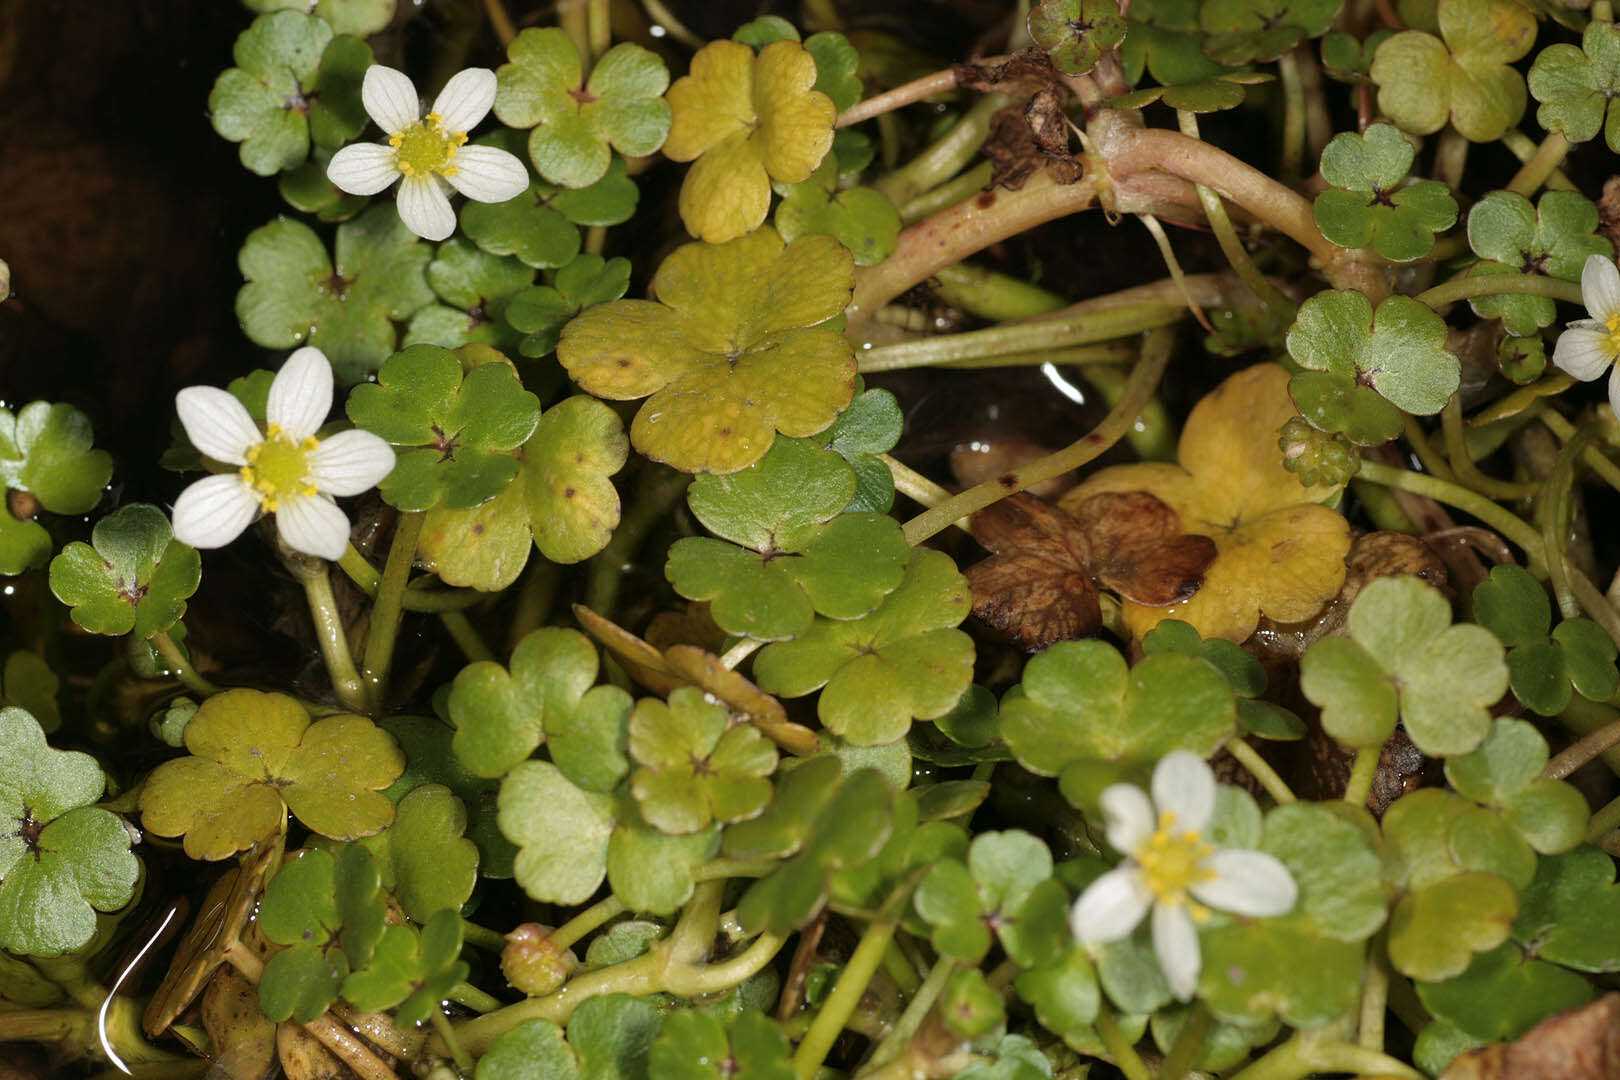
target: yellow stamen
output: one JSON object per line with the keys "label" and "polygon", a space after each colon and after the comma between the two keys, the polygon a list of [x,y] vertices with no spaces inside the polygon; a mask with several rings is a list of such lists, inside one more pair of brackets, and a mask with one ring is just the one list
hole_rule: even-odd
{"label": "yellow stamen", "polygon": [[467,133],[463,131],[445,131],[442,127],[442,117],[436,113],[428,113],[419,124],[390,135],[389,144],[396,149],[395,163],[405,177],[425,176],[435,173],[446,176],[455,175],[458,167],[453,163],[458,148],[467,142]]}
{"label": "yellow stamen", "polygon": [[[1178,903],[1185,901],[1187,892],[1191,886],[1213,879],[1214,873],[1202,864],[1216,849],[1204,842],[1197,830],[1175,831],[1175,814],[1167,811],[1160,814],[1158,829],[1145,840],[1133,854],[1142,872],[1143,880],[1159,902]],[[1196,921],[1209,914],[1196,904],[1188,908]]]}
{"label": "yellow stamen", "polygon": [[296,442],[287,436],[279,425],[272,424],[267,427],[265,440],[244,451],[247,464],[238,471],[242,481],[258,496],[263,510],[273,513],[287,497],[314,495],[318,489],[309,479],[310,466],[309,455],[320,443],[312,436]]}

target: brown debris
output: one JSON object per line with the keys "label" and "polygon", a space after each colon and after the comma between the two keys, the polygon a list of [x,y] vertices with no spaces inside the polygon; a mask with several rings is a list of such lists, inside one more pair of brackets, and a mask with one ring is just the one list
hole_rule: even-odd
{"label": "brown debris", "polygon": [[1582,1007],[1550,1017],[1532,1028],[1513,1043],[1495,1044],[1461,1054],[1441,1075],[1440,1080],[1612,1080],[1620,1075],[1620,993],[1612,992]]}
{"label": "brown debris", "polygon": [[1620,175],[1609,177],[1605,182],[1597,205],[1599,216],[1599,225],[1598,232],[1609,239],[1620,250]]}
{"label": "brown debris", "polygon": [[1018,191],[1037,170],[1046,169],[1056,183],[1067,184],[1077,182],[1083,174],[1081,163],[1068,152],[1069,123],[1061,108],[1059,96],[1053,91],[1047,90],[1035,95],[1025,107],[1011,105],[992,116],[990,133],[982,149],[993,165],[992,185]]}
{"label": "brown debris", "polygon": [[1026,493],[1015,494],[972,516],[974,538],[994,554],[965,571],[974,596],[974,614],[1024,648],[1032,651],[1094,633],[1101,625],[1097,583],[1135,602],[1159,606],[1181,601],[1195,592],[1216,553],[1213,541],[1203,536],[1182,534],[1178,514],[1146,492],[1104,493],[1081,502],[1073,515]]}
{"label": "brown debris", "polygon": [[1030,98],[1044,90],[1056,90],[1064,84],[1043,50],[1032,47],[1013,53],[1002,63],[992,65],[961,63],[952,65],[958,87],[982,93],[1000,93],[1019,98]]}

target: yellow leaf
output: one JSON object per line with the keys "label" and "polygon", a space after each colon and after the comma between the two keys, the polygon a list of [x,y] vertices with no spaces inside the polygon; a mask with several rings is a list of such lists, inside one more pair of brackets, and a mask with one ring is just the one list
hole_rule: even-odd
{"label": "yellow leaf", "polygon": [[1125,622],[1138,638],[1166,617],[1191,622],[1204,637],[1220,637],[1239,642],[1252,635],[1261,614],[1285,623],[1312,618],[1342,587],[1351,534],[1343,517],[1320,503],[1337,493],[1340,485],[1304,486],[1281,465],[1276,433],[1297,411],[1287,393],[1288,371],[1276,364],[1259,364],[1229,378],[1197,405],[1188,419],[1177,450],[1181,465],[1153,464],[1127,465],[1102,470],[1065,496],[1060,504],[1068,509],[1101,492],[1149,491],[1179,512],[1185,532],[1211,536],[1218,554],[1196,595],[1168,608],[1124,603]]}
{"label": "yellow leaf", "polygon": [[749,46],[727,40],[710,42],[693,56],[688,75],[676,80],[667,92],[666,98],[672,110],[671,128],[663,147],[664,156],[678,162],[691,161],[730,135],[749,129],[756,118],[753,97],[755,54]]}
{"label": "yellow leaf", "polygon": [[814,57],[799,43],[782,39],[766,46],[757,59],[755,71],[755,98],[760,119],[758,136],[763,148],[762,158],[772,179],[787,185],[807,180],[831,147],[836,108],[828,96],[812,89],[818,76]]}

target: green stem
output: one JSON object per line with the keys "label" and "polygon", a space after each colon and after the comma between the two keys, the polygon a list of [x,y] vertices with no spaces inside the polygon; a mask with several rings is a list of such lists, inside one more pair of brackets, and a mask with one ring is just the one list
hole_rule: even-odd
{"label": "green stem", "polygon": [[453,1028],[440,1007],[436,1005],[430,1011],[430,1020],[435,1031],[448,1049],[457,1068],[463,1075],[471,1075],[475,1066],[475,1061],[457,1037]]}
{"label": "green stem", "polygon": [[589,40],[587,0],[560,0],[557,8],[559,25],[571,40],[587,74],[589,70],[588,58],[591,56]]}
{"label": "green stem", "polygon": [[[925,98],[958,89],[954,68],[947,68],[865,99],[838,115],[835,126],[840,128],[888,114],[899,108],[921,101]],[[993,63],[1005,58],[986,58],[982,63]]]}
{"label": "green stem", "polygon": [[1095,1018],[1094,1025],[1104,1045],[1113,1059],[1113,1064],[1123,1073],[1127,1080],[1152,1080],[1151,1074],[1132,1045],[1125,1037],[1114,1018],[1112,1012],[1106,1004],[1101,1004]]}
{"label": "green stem", "polygon": [[976,155],[988,135],[992,116],[1015,100],[1005,95],[991,93],[978,99],[947,133],[933,144],[923,150],[905,165],[871,185],[890,199],[897,206],[903,205],[959,173]]}
{"label": "green stem", "polygon": [[615,896],[611,895],[588,908],[557,928],[550,937],[549,944],[560,950],[570,948],[573,944],[625,911],[625,904]]}
{"label": "green stem", "polygon": [[[406,592],[403,604],[404,610],[416,612],[433,612],[461,610],[479,603],[487,595],[471,589],[439,590],[417,588],[414,583]],[[337,563],[350,580],[370,596],[374,598],[382,578],[364,557],[351,544]]]}
{"label": "green stem", "polygon": [[1158,1080],[1183,1080],[1188,1076],[1214,1022],[1209,1010],[1201,1001],[1194,1006],[1158,1071]]}
{"label": "green stem", "polygon": [[1620,826],[1620,798],[1616,798],[1591,815],[1585,838],[1588,843],[1595,843],[1601,838]]}
{"label": "green stem", "polygon": [[786,936],[762,933],[744,951],[719,964],[672,966],[665,974],[662,983],[662,990],[684,997],[694,998],[721,993],[739,985],[768,966],[780,951],[786,940]]}
{"label": "green stem", "polygon": [[507,651],[511,652],[522,638],[542,625],[555,603],[561,580],[561,570],[557,563],[536,555],[531,563],[519,593],[508,634]]}
{"label": "green stem", "polygon": [[[1510,130],[1500,140],[1522,164],[1529,162],[1540,148],[1538,144],[1518,130]],[[1544,181],[1544,185],[1550,190],[1579,191],[1562,171],[1555,168]],[[1463,237],[1464,243],[1462,250],[1466,250],[1466,237]]]}
{"label": "green stem", "polygon": [[1562,779],[1615,746],[1620,745],[1620,719],[1584,736],[1552,758],[1540,773],[1541,778]]}
{"label": "green stem", "polygon": [[1428,497],[1472,515],[1521,548],[1534,565],[1545,563],[1545,548],[1540,534],[1520,518],[1503,509],[1488,498],[1459,485],[1434,477],[1364,460],[1357,475],[1370,482]]}
{"label": "green stem", "polygon": [[[1195,189],[1219,247],[1234,271],[1263,304],[1289,310],[1293,305],[1263,274],[1248,253],[1234,227],[1219,195],[1206,185],[1196,184]],[[1178,118],[1182,132],[1193,138],[1200,137],[1196,114],[1186,110],[1178,110]]]}
{"label": "green stem", "polygon": [[1174,333],[1161,328],[1149,334],[1124,395],[1097,428],[1068,447],[964,491],[912,519],[902,527],[908,543],[915,546],[957,521],[1015,492],[1046,479],[1076,469],[1100,456],[1126,434],[1155,392],[1173,349]]}
{"label": "green stem", "polygon": [[688,48],[699,49],[706,44],[705,40],[687,27],[669,11],[661,0],[641,0],[642,5],[652,23],[662,27],[667,33],[668,37]]}
{"label": "green stem", "polygon": [[1405,511],[1389,490],[1356,477],[1351,479],[1351,485],[1359,502],[1375,526],[1380,529],[1416,534],[1420,531],[1419,527]]}
{"label": "green stem", "polygon": [[[1582,453],[1582,461],[1590,467],[1614,489],[1620,492],[1620,466],[1610,459],[1597,447],[1589,447]],[[1576,428],[1560,414],[1552,410],[1546,410],[1537,417],[1556,437],[1565,442],[1575,436]]]}
{"label": "green stem", "polygon": [[1528,198],[1544,185],[1562,163],[1572,147],[1568,140],[1561,134],[1555,131],[1548,133],[1529,160],[1525,161],[1519,170],[1508,183],[1505,189]]}
{"label": "green stem", "polygon": [[799,1080],[812,1080],[850,1016],[854,1013],[878,968],[898,926],[897,918],[880,917],[869,925],[834,986],[798,1047],[792,1063]]}
{"label": "green stem", "polygon": [[908,226],[952,206],[972,198],[989,188],[993,177],[993,165],[989,162],[983,162],[964,172],[958,176],[914,198],[899,209],[901,221]]}
{"label": "green stem", "polygon": [[397,520],[380,584],[375,596],[362,664],[362,683],[374,712],[380,712],[384,703],[397,635],[403,611],[403,601],[426,513],[402,511]]}
{"label": "green stem", "polygon": [[1020,279],[982,266],[961,263],[940,269],[933,280],[935,298],[975,316],[997,322],[1029,318],[1061,309],[1069,302],[1051,291]]}
{"label": "green stem", "polygon": [[587,12],[587,33],[589,44],[589,52],[593,65],[608,50],[612,43],[611,0],[589,0]]}
{"label": "green stem", "polygon": [[883,969],[894,981],[903,995],[914,995],[923,983],[904,951],[896,942],[892,941],[885,953]]}
{"label": "green stem", "polygon": [[1565,443],[1545,481],[1537,505],[1549,576],[1562,616],[1567,619],[1577,617],[1582,611],[1571,587],[1565,547],[1574,489],[1574,463],[1581,450],[1599,434],[1594,424],[1582,429]]}
{"label": "green stem", "polygon": [[1436,477],[1451,482],[1455,482],[1455,477],[1446,461],[1434,448],[1417,419],[1409,414],[1402,414],[1403,430],[1409,444],[1425,470]]}
{"label": "green stem", "polygon": [[57,1042],[65,1040],[88,1048],[93,1042],[93,1013],[72,1008],[30,1009],[0,1011],[0,1042],[17,1041]]}
{"label": "green stem", "polygon": [[1375,780],[1382,753],[1382,745],[1363,747],[1357,750],[1351,773],[1347,781],[1343,801],[1355,806],[1364,807],[1368,799],[1373,781]]}
{"label": "green stem", "polygon": [[1304,1035],[1297,1034],[1233,1076],[1229,1080],[1298,1080],[1315,1072],[1329,1072],[1380,1075],[1411,1080],[1424,1080],[1423,1074],[1386,1054],[1357,1045],[1341,1043],[1309,1043]]}
{"label": "green stem", "polygon": [[1243,738],[1237,737],[1228,741],[1224,747],[1255,779],[1280,806],[1296,801],[1296,797],[1289,786],[1264,758]]}
{"label": "green stem", "polygon": [[149,639],[165,663],[170,673],[195,694],[206,697],[219,692],[221,688],[199,673],[172,638],[167,631],[160,631]]}
{"label": "green stem", "polygon": [[503,47],[509,45],[516,36],[516,30],[501,0],[484,0],[484,7],[491,25]]}
{"label": "green stem", "polygon": [[1527,275],[1499,274],[1483,276],[1454,278],[1433,287],[1417,295],[1416,300],[1437,311],[1453,303],[1478,296],[1516,294],[1544,296],[1575,304],[1582,303],[1579,283],[1541,275]]}
{"label": "green stem", "polygon": [[1306,134],[1306,114],[1304,93],[1295,49],[1290,48],[1277,58],[1278,71],[1284,98],[1284,121],[1282,137],[1282,150],[1279,175],[1291,181],[1300,177]]}
{"label": "green stem", "polygon": [[1152,303],[1058,315],[975,331],[927,338],[869,349],[859,355],[859,369],[863,374],[930,366],[940,366],[1015,353],[1032,353],[1042,350],[1095,343],[1125,337],[1178,322],[1185,314],[1185,306]]}
{"label": "green stem", "polygon": [[346,632],[333,594],[327,566],[323,561],[306,569],[295,566],[289,560],[288,565],[302,581],[316,636],[335,694],[342,705],[351,712],[362,713],[368,712],[368,705],[362,682],[351,653]]}
{"label": "green stem", "polygon": [[1503,481],[1489,476],[1479,470],[1467,447],[1461,411],[1461,394],[1454,394],[1442,411],[1442,428],[1448,461],[1458,482],[1498,500],[1515,500],[1530,497],[1542,489],[1540,484]]}
{"label": "green stem", "polygon": [[868,1067],[881,1066],[900,1055],[920,1026],[944,988],[957,963],[953,958],[942,955],[936,961],[897,1021],[869,1058]]}
{"label": "green stem", "polygon": [[482,990],[465,982],[460,982],[446,994],[447,999],[481,1014],[494,1011],[502,1007],[502,1002],[498,999]]}
{"label": "green stem", "polygon": [[1461,185],[1470,144],[1466,137],[1448,125],[1441,134],[1436,146],[1434,161],[1434,176],[1452,190],[1458,189]]}
{"label": "green stem", "polygon": [[1382,1052],[1385,1042],[1385,1019],[1388,1005],[1389,973],[1382,961],[1382,935],[1379,944],[1370,949],[1365,963],[1363,989],[1359,1007],[1357,1031],[1358,1045],[1368,1049]]}
{"label": "green stem", "polygon": [[[1153,396],[1144,405],[1141,412],[1124,437],[1138,457],[1145,461],[1175,461],[1177,452],[1178,432],[1159,396]],[[1129,369],[1118,365],[1091,365],[1080,376],[1099,393],[1110,408],[1118,404],[1125,394],[1129,381]],[[1133,352],[1129,359],[1136,359]]]}
{"label": "green stem", "polygon": [[691,483],[692,476],[649,463],[637,480],[635,494],[624,511],[607,545],[590,561],[584,605],[606,618],[612,618],[625,571],[632,565],[641,545],[654,525],[666,517]]}
{"label": "green stem", "polygon": [[496,660],[495,654],[482,639],[465,614],[458,612],[444,612],[438,615],[444,627],[458,647],[469,661]]}
{"label": "green stem", "polygon": [[729,670],[733,670],[746,658],[765,644],[764,640],[754,639],[745,639],[740,641],[719,658],[720,665]]}
{"label": "green stem", "polygon": [[505,936],[494,930],[464,919],[463,939],[466,943],[478,948],[497,953],[503,952],[508,943]]}

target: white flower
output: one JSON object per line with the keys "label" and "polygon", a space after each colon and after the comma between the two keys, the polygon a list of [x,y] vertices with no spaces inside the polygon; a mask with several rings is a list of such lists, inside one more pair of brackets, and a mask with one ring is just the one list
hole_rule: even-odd
{"label": "white flower", "polygon": [[369,117],[390,136],[387,144],[356,143],[339,149],[328,165],[327,176],[340,190],[357,195],[377,194],[402,177],[397,199],[399,217],[412,232],[429,241],[442,241],[453,232],[457,221],[446,194],[449,186],[475,201],[494,203],[510,200],[527,190],[530,178],[524,164],[514,155],[494,147],[466,145],[468,131],[484,119],[495,101],[497,82],[495,74],[487,68],[464,69],[449,80],[426,115],[420,115],[420,102],[413,82],[401,71],[375,64],[367,69],[362,88],[362,101]]}
{"label": "white flower", "polygon": [[267,428],[262,434],[240,401],[224,389],[202,386],[186,387],[176,395],[177,412],[191,442],[207,457],[241,467],[235,472],[215,475],[193,483],[180,494],[173,512],[174,538],[199,549],[220,547],[235,539],[262,511],[275,513],[279,535],[291,549],[335,561],[347,549],[350,527],[347,517],[333,502],[332,496],[357,494],[377,484],[394,466],[395,454],[386,442],[370,432],[350,429],[319,440],[315,436],[331,408],[334,378],[328,360],[318,348],[304,346],[293,353],[273,379],[266,405]]}
{"label": "white flower", "polygon": [[1212,771],[1202,758],[1187,751],[1174,751],[1160,760],[1151,778],[1152,798],[1132,784],[1112,784],[1099,800],[1107,820],[1106,833],[1109,843],[1128,859],[1093,882],[1077,900],[1070,914],[1071,928],[1081,943],[1089,947],[1119,940],[1129,935],[1152,908],[1152,940],[1160,967],[1177,999],[1188,1001],[1195,993],[1201,962],[1196,925],[1209,917],[1206,906],[1249,917],[1276,916],[1291,910],[1297,898],[1297,887],[1288,869],[1275,857],[1258,851],[1216,849],[1200,836],[1213,814],[1217,790]]}
{"label": "white flower", "polygon": [[[1620,271],[1612,259],[1594,253],[1588,257],[1583,267],[1581,282],[1582,299],[1591,317],[1569,323],[1557,340],[1553,357],[1554,364],[1577,379],[1588,382],[1596,379],[1620,357]],[[1611,371],[1608,389],[1611,407],[1620,416],[1620,366]]]}

